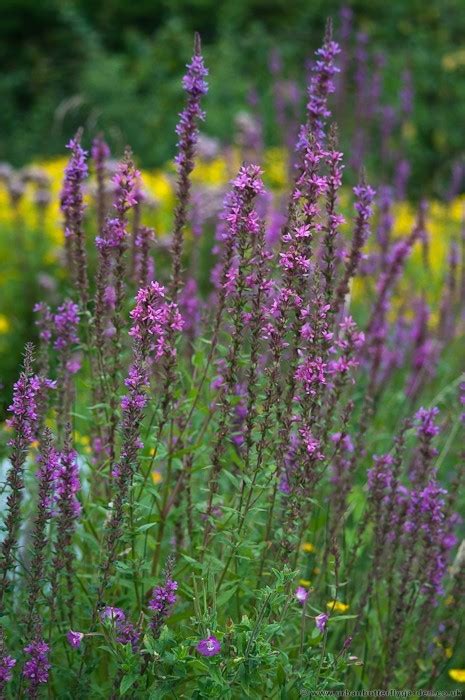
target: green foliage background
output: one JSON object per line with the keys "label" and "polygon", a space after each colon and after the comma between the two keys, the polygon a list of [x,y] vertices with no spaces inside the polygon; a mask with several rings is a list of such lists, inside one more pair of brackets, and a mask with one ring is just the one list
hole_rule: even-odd
{"label": "green foliage background", "polygon": [[[180,77],[191,50],[193,31],[200,30],[211,75],[206,132],[227,141],[231,134],[231,113],[244,107],[249,89],[258,88],[268,142],[277,140],[271,107],[271,80],[268,67],[269,51],[277,45],[283,54],[287,76],[303,80],[306,61],[320,42],[326,17],[331,15],[338,27],[341,0],[76,0],[0,0],[0,58],[2,69],[0,80],[0,158],[19,166],[36,157],[63,153],[63,143],[78,125],[84,124],[90,134],[103,129],[117,151],[129,142],[146,166],[158,165],[171,157],[175,140],[174,127],[182,99]],[[461,54],[465,33],[465,6],[463,0],[356,0],[346,3],[353,9],[357,28],[369,33],[373,50],[387,52],[388,62],[385,88],[395,96],[402,68],[412,68],[416,92],[414,122],[416,128],[409,155],[413,163],[413,190],[443,191],[454,162],[462,157],[465,114],[465,60]],[[454,68],[444,65],[452,55]]]}

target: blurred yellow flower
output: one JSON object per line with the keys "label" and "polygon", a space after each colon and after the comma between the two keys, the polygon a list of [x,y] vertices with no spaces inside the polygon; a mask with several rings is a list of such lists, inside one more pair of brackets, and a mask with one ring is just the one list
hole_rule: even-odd
{"label": "blurred yellow flower", "polygon": [[309,553],[313,553],[315,550],[315,548],[313,544],[308,542],[305,542],[301,544],[301,550],[304,552]]}
{"label": "blurred yellow flower", "polygon": [[155,470],[151,472],[151,475],[152,481],[154,485],[157,485],[163,481],[163,479],[162,474],[158,471]]}
{"label": "blurred yellow flower", "polygon": [[8,319],[4,314],[0,314],[0,334],[4,334],[8,332],[10,329],[11,325]]}
{"label": "blurred yellow flower", "polygon": [[327,608],[333,612],[339,612],[343,613],[348,611],[350,606],[339,601],[333,601],[335,600],[331,601],[327,601]]}
{"label": "blurred yellow flower", "polygon": [[306,588],[310,587],[311,583],[311,581],[306,579],[300,579],[298,584]]}
{"label": "blurred yellow flower", "polygon": [[444,70],[449,72],[454,71],[463,66],[465,66],[465,49],[463,48],[456,51],[446,54],[442,58],[442,66]]}
{"label": "blurred yellow flower", "polygon": [[448,673],[450,678],[455,681],[461,683],[465,683],[465,669],[449,669]]}

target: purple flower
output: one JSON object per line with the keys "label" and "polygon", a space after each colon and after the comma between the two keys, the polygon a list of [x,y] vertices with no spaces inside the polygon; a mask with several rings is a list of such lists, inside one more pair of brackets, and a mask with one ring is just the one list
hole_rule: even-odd
{"label": "purple flower", "polygon": [[74,648],[79,648],[84,637],[84,634],[80,632],[76,632],[71,630],[69,630],[66,635],[68,643]]}
{"label": "purple flower", "polygon": [[201,655],[206,656],[214,656],[221,652],[221,644],[217,638],[212,635],[205,639],[200,640],[197,645],[196,649]]}
{"label": "purple flower", "polygon": [[152,341],[156,359],[175,354],[175,349],[170,343],[170,339],[175,331],[181,331],[185,326],[177,305],[166,300],[166,291],[164,287],[156,282],[152,282],[148,287],[140,289],[136,297],[136,306],[131,312],[133,324],[129,334],[140,341]]}
{"label": "purple flower", "polygon": [[57,470],[55,489],[58,508],[61,514],[62,521],[62,525],[68,527],[72,527],[72,521],[79,517],[81,510],[81,506],[77,498],[80,488],[79,470],[77,462],[77,453],[69,445],[60,453],[59,466]]}
{"label": "purple flower", "polygon": [[41,302],[34,305],[33,311],[39,315],[35,323],[39,330],[39,338],[45,343],[50,343],[52,336],[53,317],[48,305],[42,302]]}
{"label": "purple flower", "polygon": [[32,657],[25,663],[23,670],[23,675],[31,681],[32,688],[36,688],[40,684],[47,683],[49,675],[49,670],[51,666],[48,660],[49,645],[42,640],[38,640],[31,643],[24,648],[24,652]]}
{"label": "purple flower", "polygon": [[106,159],[110,157],[110,151],[109,147],[105,141],[102,138],[98,137],[93,140],[91,151],[91,155],[94,162],[95,162],[96,168],[102,168]]}
{"label": "purple flower", "polygon": [[68,348],[72,345],[78,343],[77,327],[79,322],[79,307],[70,300],[66,300],[57,310],[57,313],[53,315],[53,320],[56,337],[54,347],[59,350],[63,350]]}
{"label": "purple flower", "polygon": [[132,160],[130,151],[128,149],[123,160],[118,163],[116,172],[113,178],[113,183],[116,190],[116,194],[114,206],[117,211],[120,221],[127,211],[137,205],[139,200],[139,188],[140,172],[136,169]]}
{"label": "purple flower", "polygon": [[140,633],[138,629],[129,620],[124,622],[116,622],[116,628],[117,632],[116,637],[117,642],[124,645],[129,644],[131,645],[133,652],[136,652],[138,648],[140,637]]}
{"label": "purple flower", "polygon": [[195,52],[190,64],[187,64],[187,73],[183,78],[182,85],[188,96],[186,108],[179,114],[179,121],[176,128],[176,132],[179,138],[178,143],[178,153],[175,159],[179,169],[186,169],[189,173],[193,167],[192,155],[198,138],[198,131],[197,122],[204,119],[205,115],[200,106],[200,98],[208,92],[208,86],[205,79],[209,72],[204,65],[203,57],[200,53],[200,43],[197,38]]}
{"label": "purple flower", "polygon": [[100,613],[100,618],[103,622],[107,620],[114,622],[124,622],[126,618],[124,611],[118,607],[106,606]]}
{"label": "purple flower", "polygon": [[65,176],[61,198],[61,209],[65,217],[65,234],[68,238],[76,233],[76,226],[80,226],[85,207],[83,202],[82,185],[88,174],[88,170],[86,162],[87,152],[83,150],[80,144],[80,137],[76,136],[75,138],[70,140],[66,147],[71,150],[71,157],[65,169]]}
{"label": "purple flower", "polygon": [[296,588],[295,595],[295,596],[298,602],[303,605],[306,601],[308,597],[309,593],[304,587],[300,586]]}
{"label": "purple flower", "polygon": [[38,410],[38,402],[40,398],[40,394],[47,388],[55,388],[55,382],[36,375],[28,374],[23,372],[13,387],[13,399],[11,404],[7,410],[13,415],[8,421],[8,425],[27,443],[31,442],[36,438],[37,424],[39,419]]}
{"label": "purple flower", "polygon": [[16,663],[15,659],[9,655],[2,655],[0,658],[0,691],[3,684],[10,681],[12,677],[12,670]]}
{"label": "purple flower", "polygon": [[297,369],[295,375],[296,380],[301,382],[306,393],[311,396],[315,396],[317,392],[318,387],[326,385],[326,377],[327,365],[319,356],[313,359],[307,357]]}
{"label": "purple flower", "polygon": [[356,199],[354,206],[355,210],[363,221],[365,226],[368,227],[368,221],[372,214],[373,203],[376,192],[371,186],[362,181],[360,184],[356,185],[353,189]]}
{"label": "purple flower", "polygon": [[101,251],[118,249],[124,241],[126,234],[126,226],[123,219],[115,218],[108,218],[105,222],[103,229],[102,236],[97,236],[95,240],[97,248]]}
{"label": "purple flower", "polygon": [[162,586],[155,587],[152,592],[152,596],[147,607],[154,613],[150,624],[153,634],[159,634],[161,628],[164,622],[169,615],[172,607],[175,603],[177,599],[176,595],[176,591],[178,587],[178,583],[171,579],[168,574]]}
{"label": "purple flower", "polygon": [[332,24],[328,23],[327,29],[323,46],[316,51],[316,60],[312,68],[312,75],[308,91],[309,100],[307,104],[307,109],[309,125],[312,132],[318,140],[322,140],[324,136],[324,126],[326,121],[331,115],[328,105],[328,98],[330,94],[334,93],[335,89],[333,78],[339,71],[335,64],[335,58],[340,52],[340,48],[338,44],[332,40]]}
{"label": "purple flower", "polygon": [[430,409],[426,409],[422,407],[418,411],[415,416],[415,417],[419,422],[417,433],[420,437],[423,436],[430,439],[440,433],[440,428],[435,423],[436,416],[440,413],[438,407],[433,407]]}
{"label": "purple flower", "polygon": [[315,617],[315,623],[318,630],[323,634],[326,629],[327,624],[329,617],[330,616],[326,613],[322,613]]}

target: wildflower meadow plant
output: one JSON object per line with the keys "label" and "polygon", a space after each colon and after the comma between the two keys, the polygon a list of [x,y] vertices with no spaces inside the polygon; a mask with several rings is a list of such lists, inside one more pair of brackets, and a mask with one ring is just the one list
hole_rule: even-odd
{"label": "wildflower meadow plant", "polygon": [[[379,104],[379,76],[369,78],[365,36],[357,37],[357,137],[347,158],[339,149],[332,108],[347,89],[347,14],[341,49],[330,24],[310,69],[306,110],[299,130],[282,115],[284,145],[295,135],[285,188],[277,194],[270,189],[258,140],[233,175],[219,210],[203,212],[192,191],[208,75],[198,38],[182,84],[187,98],[178,122],[174,210],[167,244],[144,221],[143,179],[128,148],[116,167],[109,168],[110,151],[100,135],[86,152],[84,132],[71,139],[61,198],[65,289],[53,286],[35,308],[38,346],[28,345],[10,404],[2,477],[2,532],[0,546],[0,696],[7,698],[287,698],[382,688],[444,690],[465,682],[464,630],[465,564],[463,513],[465,368],[463,362],[465,257],[454,246],[436,307],[416,289],[412,263],[429,275],[427,210],[422,204],[408,234],[397,233],[392,212],[401,174],[391,167],[380,173],[361,170],[357,184],[346,184],[344,164],[363,161],[372,139],[371,120]],[[404,76],[401,116],[411,112],[412,92],[410,76]]]}

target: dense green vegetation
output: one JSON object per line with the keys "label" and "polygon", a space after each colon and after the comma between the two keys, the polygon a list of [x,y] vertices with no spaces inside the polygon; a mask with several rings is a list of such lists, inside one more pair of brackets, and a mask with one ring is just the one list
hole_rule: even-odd
{"label": "dense green vegetation", "polygon": [[[247,106],[247,93],[256,88],[260,98],[258,110],[263,117],[267,142],[276,142],[278,132],[273,117],[269,58],[272,47],[278,47],[283,56],[286,76],[301,81],[304,64],[318,43],[326,17],[331,14],[338,30],[342,0],[295,0],[290,3],[283,0],[188,1],[110,0],[1,0],[0,45],[1,71],[0,158],[19,166],[36,157],[61,154],[63,141],[82,123],[90,136],[102,129],[114,148],[120,151],[129,142],[147,167],[164,162],[173,155],[175,119],[182,102],[179,75],[196,29],[202,33],[207,64],[211,67],[211,90],[207,101],[208,119],[205,130],[227,142],[231,133],[231,115]],[[465,116],[465,49],[461,49],[465,28],[465,14],[462,0],[391,0],[359,0],[350,4],[355,16],[353,36],[360,30],[369,33],[374,52],[385,52],[388,57],[384,79],[386,101],[397,102],[398,76],[408,66],[415,77],[415,109],[409,145],[412,167],[411,192],[416,195],[420,189],[444,195],[454,164],[462,158],[462,127]]]}

